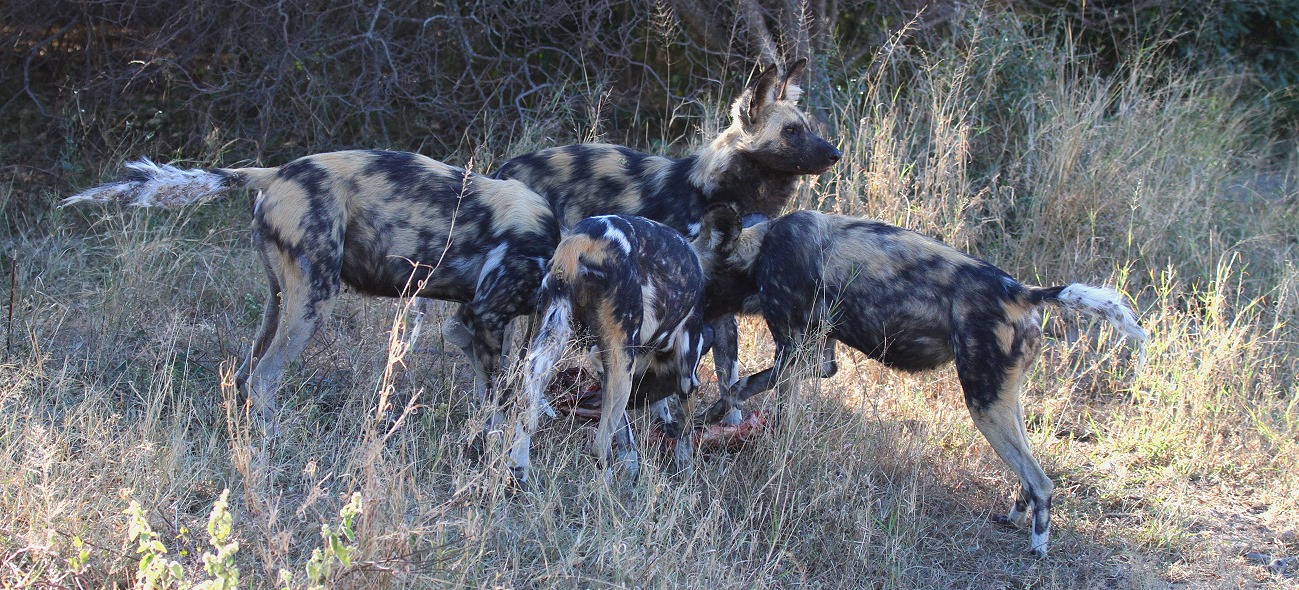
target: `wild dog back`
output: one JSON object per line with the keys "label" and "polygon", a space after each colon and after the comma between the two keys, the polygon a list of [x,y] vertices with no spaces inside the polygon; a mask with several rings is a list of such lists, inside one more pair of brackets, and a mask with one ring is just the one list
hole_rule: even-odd
{"label": "wild dog back", "polygon": [[638,215],[662,223],[693,237],[702,218],[709,204],[732,203],[744,214],[756,212],[774,216],[786,206],[800,177],[823,173],[841,157],[840,151],[818,135],[809,116],[796,103],[802,92],[796,81],[805,68],[807,59],[800,59],[782,76],[774,65],[763,71],[733,102],[730,125],[697,154],[681,159],[661,157],[610,144],[581,144],[547,149],[510,159],[498,172],[497,177],[518,179],[548,200],[563,227],[572,227],[586,217],[608,214]]}
{"label": "wild dog back", "polygon": [[254,201],[254,239],[275,245],[278,250],[292,256],[304,254],[325,264],[341,255],[339,275],[344,282],[366,294],[395,297],[426,282],[420,296],[460,302],[470,301],[480,286],[480,274],[501,264],[506,249],[513,256],[545,261],[558,241],[557,228],[546,203],[521,184],[486,178],[414,153],[379,151],[345,151],[308,156],[284,165]]}
{"label": "wild dog back", "polygon": [[[526,481],[529,464],[530,433],[535,429],[544,388],[569,341],[575,323],[585,328],[595,339],[603,377],[601,416],[596,438],[596,452],[603,465],[610,466],[610,453],[633,478],[639,470],[639,457],[625,409],[654,403],[670,437],[681,433],[663,404],[670,395],[686,397],[698,388],[696,370],[704,344],[701,299],[704,271],[693,245],[668,226],[639,217],[610,215],[582,219],[559,244],[542,284],[539,303],[543,310],[541,326],[528,354],[527,410],[512,452],[516,477]],[[679,468],[690,465],[690,445],[680,444],[675,455]],[[696,241],[710,245],[714,232],[710,228]]]}

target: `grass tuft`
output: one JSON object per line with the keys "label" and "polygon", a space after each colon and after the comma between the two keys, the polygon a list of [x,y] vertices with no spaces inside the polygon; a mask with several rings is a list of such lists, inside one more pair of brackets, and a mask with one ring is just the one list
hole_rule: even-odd
{"label": "grass tuft", "polygon": [[[1251,105],[1248,79],[1231,71],[1192,75],[1138,52],[1112,75],[1095,75],[1071,49],[1007,17],[988,17],[961,47],[926,55],[896,40],[882,48],[869,71],[836,74],[843,86],[809,89],[809,104],[840,141],[845,161],[802,190],[797,205],[875,218],[921,231],[984,257],[1028,282],[1107,284],[1132,297],[1150,338],[1150,362],[1138,372],[1132,350],[1109,327],[1058,311],[1046,314],[1047,347],[1024,392],[1030,441],[1057,488],[1052,553],[1043,561],[1023,556],[1027,534],[994,522],[1008,508],[1014,478],[972,426],[953,370],[904,376],[841,348],[839,375],[754,399],[749,409],[781,410],[778,428],[738,452],[702,454],[691,476],[668,476],[669,456],[650,448],[638,482],[611,486],[584,451],[593,428],[564,418],[547,423],[534,439],[534,485],[512,494],[499,456],[477,460],[466,450],[488,413],[472,405],[468,363],[435,332],[451,306],[435,304],[416,347],[404,345],[411,301],[347,297],[284,382],[284,435],[272,444],[250,435],[248,407],[232,385],[232,370],[249,346],[265,298],[260,266],[247,240],[245,196],[176,213],[90,208],[53,210],[57,194],[27,195],[15,182],[0,182],[0,202],[48,203],[5,216],[3,302],[13,299],[0,387],[0,586],[128,587],[141,564],[127,533],[144,522],[191,583],[204,572],[205,530],[217,499],[227,497],[234,550],[223,557],[249,588],[321,582],[337,588],[404,587],[1047,588],[1294,587],[1297,579],[1245,558],[1250,552],[1292,558],[1299,550],[1299,386],[1296,160],[1271,158],[1277,147],[1261,134],[1269,114]],[[556,116],[457,155],[479,170],[572,134],[602,137],[602,84],[591,83],[587,109],[553,105]],[[773,352],[761,320],[742,321],[742,372],[764,369]],[[724,105],[690,103],[663,107],[709,130],[723,119]],[[665,132],[646,141],[679,154],[702,136]],[[364,508],[346,526],[340,513],[358,494]],[[135,522],[123,512],[133,501],[141,507]]]}

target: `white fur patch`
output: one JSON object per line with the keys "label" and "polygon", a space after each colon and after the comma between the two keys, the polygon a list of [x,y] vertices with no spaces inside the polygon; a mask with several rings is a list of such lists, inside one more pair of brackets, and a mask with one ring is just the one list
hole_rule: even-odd
{"label": "white fur patch", "polygon": [[644,342],[640,340],[640,335],[652,335],[659,330],[660,319],[654,312],[654,304],[658,296],[656,286],[652,280],[642,284],[642,318],[639,328],[639,334],[632,340],[635,344],[662,348],[664,343],[662,336],[657,342]]}
{"label": "white fur patch", "polygon": [[1068,308],[1106,319],[1117,329],[1127,337],[1135,341],[1138,349],[1138,366],[1144,366],[1147,356],[1145,345],[1149,335],[1138,324],[1132,311],[1123,301],[1121,296],[1113,290],[1075,283],[1066,287],[1057,298],[1061,304]]}
{"label": "white fur patch", "polygon": [[60,207],[87,201],[103,202],[122,201],[132,206],[149,207],[177,208],[214,197],[229,189],[224,176],[202,169],[185,170],[169,165],[159,165],[145,157],[138,161],[129,163],[124,166],[134,172],[131,179],[106,184],[92,188],[65,199],[60,203]]}
{"label": "white fur patch", "polygon": [[803,89],[795,83],[791,82],[785,87],[784,100],[797,103],[803,92]]}
{"label": "white fur patch", "polygon": [[649,409],[650,413],[664,423],[669,423],[673,422],[674,418],[672,411],[672,397],[668,396],[652,404]]}
{"label": "white fur patch", "polygon": [[[697,334],[694,342],[690,342],[690,334],[685,329],[684,321],[677,331],[675,356],[678,360],[687,355],[697,359],[702,346],[702,334]],[[679,391],[688,391],[699,386],[699,380],[697,374],[697,367],[688,367],[682,366],[679,385]]]}
{"label": "white fur patch", "polygon": [[1031,536],[1031,545],[1030,550],[1039,557],[1043,557],[1047,554],[1049,547],[1049,539],[1050,533],[1048,529],[1040,534],[1035,532]]}
{"label": "white fur patch", "polygon": [[488,274],[500,266],[504,258],[508,245],[502,242],[490,250],[484,262],[476,283],[476,290],[481,290],[483,282]]}
{"label": "white fur patch", "polygon": [[632,251],[632,247],[628,238],[623,232],[615,227],[608,217],[602,217],[601,219],[607,227],[604,236],[605,238],[618,244],[620,248],[626,255],[630,255]]}
{"label": "white fur patch", "polygon": [[526,364],[528,371],[526,387],[528,399],[540,405],[543,411],[553,417],[554,411],[545,399],[544,390],[549,383],[555,367],[565,352],[572,329],[571,321],[572,309],[571,302],[567,296],[561,295],[555,299],[545,311],[542,322],[528,352]]}

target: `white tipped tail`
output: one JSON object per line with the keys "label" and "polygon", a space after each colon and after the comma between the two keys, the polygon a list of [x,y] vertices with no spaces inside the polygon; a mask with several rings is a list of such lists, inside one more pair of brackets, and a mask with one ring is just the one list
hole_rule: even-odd
{"label": "white tipped tail", "polygon": [[141,207],[159,207],[173,209],[213,198],[231,189],[243,185],[243,175],[218,170],[198,169],[186,170],[164,164],[157,164],[147,158],[126,164],[127,173],[122,180],[97,186],[65,199],[60,203],[60,207],[85,201],[104,202],[118,201]]}
{"label": "white tipped tail", "polygon": [[1138,368],[1143,367],[1147,360],[1146,342],[1149,337],[1136,321],[1134,312],[1124,303],[1120,294],[1110,289],[1094,287],[1078,283],[1068,285],[1062,290],[1056,299],[1064,307],[1106,319],[1117,329],[1130,339],[1135,341],[1138,352]]}
{"label": "white tipped tail", "polygon": [[567,295],[562,293],[549,297],[550,301],[545,310],[541,325],[527,353],[527,376],[526,393],[528,402],[537,404],[547,415],[554,417],[555,413],[545,398],[544,391],[552,378],[556,366],[565,353],[572,330],[571,320],[572,310],[571,302]]}
{"label": "white tipped tail", "polygon": [[555,418],[555,412],[546,399],[544,394],[554,372],[555,365],[563,355],[572,330],[570,321],[572,313],[571,303],[566,294],[547,291],[550,275],[543,283],[543,301],[548,301],[541,325],[529,348],[525,360],[524,408],[521,422],[516,425],[516,436],[509,452],[514,476],[520,482],[527,482],[531,464],[530,457],[531,435],[537,428],[540,412]]}

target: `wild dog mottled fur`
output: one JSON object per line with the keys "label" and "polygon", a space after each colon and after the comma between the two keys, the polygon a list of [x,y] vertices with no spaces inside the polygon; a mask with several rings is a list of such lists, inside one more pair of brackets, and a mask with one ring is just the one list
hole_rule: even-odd
{"label": "wild dog mottled fur", "polygon": [[[611,443],[619,466],[633,478],[639,472],[639,459],[626,409],[658,404],[674,394],[684,399],[698,388],[697,365],[706,345],[701,302],[705,274],[710,266],[717,234],[706,219],[700,235],[692,244],[671,227],[640,217],[615,215],[590,217],[578,223],[559,245],[544,277],[539,299],[544,316],[528,356],[527,414],[512,453],[516,478],[527,480],[529,437],[535,427],[543,389],[566,347],[575,323],[594,335],[603,377],[603,402],[594,447],[602,465],[610,466]],[[675,446],[677,468],[687,468],[690,462],[691,445],[683,443]],[[660,411],[669,436],[679,436],[683,428],[671,422],[670,412]],[[733,211],[721,219],[734,218]]]}
{"label": "wild dog mottled fur", "polygon": [[412,153],[383,151],[345,151],[307,156],[276,168],[206,169],[185,170],[144,160],[127,165],[127,177],[66,199],[64,205],[84,201],[125,201],[138,206],[176,207],[213,198],[239,188],[257,189],[252,212],[252,237],[267,272],[270,287],[261,327],[239,376],[249,384],[252,401],[264,419],[273,425],[276,392],[287,364],[297,357],[332,309],[343,283],[364,294],[395,297],[413,295],[462,303],[457,318],[471,333],[462,343],[475,370],[476,390],[481,398],[499,367],[504,326],[514,317],[532,312],[544,265],[558,241],[558,226],[545,201],[519,182],[488,178]]}
{"label": "wild dog mottled fur", "polygon": [[[1142,363],[1146,336],[1117,292],[1078,284],[1045,288],[1023,285],[998,268],[917,233],[884,223],[802,210],[744,230],[739,240],[724,241],[706,291],[706,315],[761,311],[777,345],[773,367],[747,377],[705,413],[706,420],[717,421],[744,400],[779,383],[800,347],[812,345],[822,378],[835,374],[835,342],[842,342],[891,367],[909,371],[928,370],[954,361],[968,409],[977,427],[1005,463],[1020,476],[1021,488],[1007,519],[1020,527],[1032,523],[1031,551],[1040,556],[1047,554],[1053,485],[1030,452],[1019,393],[1041,347],[1038,308],[1049,302],[1102,317],[1138,344]],[[817,334],[827,335],[821,343],[809,342]]]}
{"label": "wild dog mottled fur", "polygon": [[610,214],[636,215],[663,223],[692,237],[710,204],[733,203],[742,215],[755,212],[775,216],[786,206],[800,177],[823,173],[841,157],[840,151],[819,136],[809,118],[796,104],[802,92],[796,81],[806,67],[806,58],[798,60],[783,77],[774,65],[764,71],[733,101],[730,126],[698,153],[680,160],[652,155],[610,144],[580,144],[546,149],[516,157],[506,162],[495,175],[522,181],[548,201],[563,227],[571,227],[586,217]]}
{"label": "wild dog mottled fur", "polygon": [[[661,222],[689,236],[694,236],[709,205],[733,203],[741,215],[759,213],[770,217],[779,214],[789,201],[800,178],[824,172],[840,159],[841,152],[817,134],[814,124],[797,103],[802,91],[797,82],[808,62],[801,57],[782,75],[774,64],[766,69],[732,102],[730,125],[697,154],[680,159],[651,155],[620,146],[604,144],[582,144],[546,149],[512,158],[497,171],[497,177],[519,179],[546,199],[563,227],[571,227],[589,216],[612,214],[635,215]],[[717,340],[714,347],[720,382],[724,388],[734,381],[735,321],[729,318],[714,322]]]}

